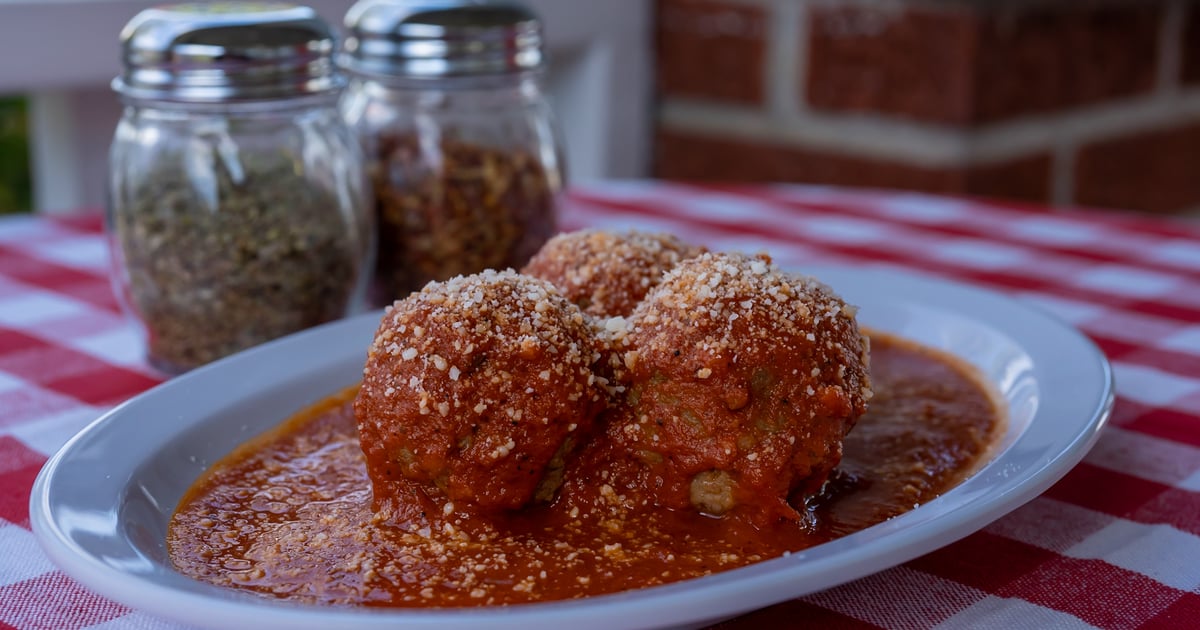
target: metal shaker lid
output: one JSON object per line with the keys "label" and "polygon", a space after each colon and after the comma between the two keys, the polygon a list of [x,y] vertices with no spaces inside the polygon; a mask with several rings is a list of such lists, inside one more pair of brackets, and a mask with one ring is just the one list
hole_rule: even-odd
{"label": "metal shaker lid", "polygon": [[347,35],[337,62],[351,73],[375,77],[431,78],[507,74],[539,69],[544,64],[542,26],[535,14],[519,4],[493,3],[465,0],[361,0],[350,8],[345,18]]}
{"label": "metal shaker lid", "polygon": [[343,83],[332,60],[336,39],[330,26],[309,7],[279,2],[198,2],[153,7],[136,14],[121,31],[124,72],[112,81],[112,88],[128,98],[203,103],[254,101],[324,93],[339,89]]}

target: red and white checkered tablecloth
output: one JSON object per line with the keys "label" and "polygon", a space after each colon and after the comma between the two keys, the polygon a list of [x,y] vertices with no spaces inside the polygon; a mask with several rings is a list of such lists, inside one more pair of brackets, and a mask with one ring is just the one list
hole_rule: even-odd
{"label": "red and white checkered tablecloth", "polygon": [[[786,267],[810,263],[893,266],[988,287],[1050,311],[1092,337],[1114,364],[1118,396],[1113,418],[1084,462],[1043,495],[970,537],[893,569],[723,624],[723,628],[796,627],[868,628],[987,627],[1200,628],[1200,224],[1097,211],[1052,212],[1044,209],[908,194],[791,186],[716,188],[638,181],[598,183],[574,188],[563,226],[662,229],[716,249],[767,250]],[[31,485],[44,460],[74,433],[110,407],[162,380],[143,360],[141,340],[120,314],[109,287],[106,249],[98,216],[73,218],[20,217],[0,220],[0,628],[178,628],[173,624],[92,595],[52,566],[30,533],[28,499]]]}

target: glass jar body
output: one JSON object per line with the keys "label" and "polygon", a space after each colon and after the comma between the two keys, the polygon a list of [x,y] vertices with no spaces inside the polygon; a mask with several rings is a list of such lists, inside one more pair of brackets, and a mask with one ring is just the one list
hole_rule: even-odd
{"label": "glass jar body", "polygon": [[536,72],[516,75],[409,79],[352,78],[342,96],[341,112],[364,148],[377,207],[378,240],[377,279],[372,299],[379,306],[400,298],[430,282],[493,268],[521,267],[556,230],[557,212],[566,177],[560,135]]}
{"label": "glass jar body", "polygon": [[114,287],[122,304],[145,328],[149,362],[168,373],[177,373],[277,337],[344,316],[361,306],[373,259],[373,216],[361,150],[338,114],[333,97],[325,96],[300,102],[200,105],[127,102],[110,150],[110,188],[106,220],[114,269]]}

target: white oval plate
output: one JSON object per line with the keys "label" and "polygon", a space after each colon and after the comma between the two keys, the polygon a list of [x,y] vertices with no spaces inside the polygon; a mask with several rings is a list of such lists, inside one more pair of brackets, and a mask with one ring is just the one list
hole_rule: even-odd
{"label": "white oval plate", "polygon": [[989,291],[892,271],[830,268],[805,270],[831,285],[859,310],[860,323],[954,353],[975,366],[1007,401],[1011,420],[996,457],[958,487],[915,510],[852,535],[798,553],[706,577],[663,586],[570,601],[499,608],[424,610],[330,608],[282,602],[204,584],[173,571],[164,544],[168,520],[185,490],[213,462],[250,437],[360,378],[367,345],[378,323],[379,313],[343,320],[264,345],[164,383],[115,408],[79,433],[45,464],[31,495],[32,528],[50,558],[67,573],[99,594],[138,609],[198,626],[272,628],[442,628],[463,626],[531,630],[538,628],[649,628],[699,624],[717,620],[840,584],[896,565],[968,535],[1040,494],[1084,457],[1108,416],[1114,399],[1111,368],[1097,348],[1076,330],[1030,307]]}

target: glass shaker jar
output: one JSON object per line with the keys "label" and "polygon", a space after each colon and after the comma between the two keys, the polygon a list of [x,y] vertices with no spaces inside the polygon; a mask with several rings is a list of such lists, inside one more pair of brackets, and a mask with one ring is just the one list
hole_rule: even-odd
{"label": "glass shaker jar", "polygon": [[528,10],[518,5],[445,0],[360,0],[345,15],[346,36],[338,64],[351,76],[341,102],[342,114],[364,146],[376,201],[379,240],[375,303],[386,304],[428,283],[489,268],[521,267],[556,230],[557,209],[566,173],[559,132],[541,84],[544,67],[541,22]]}
{"label": "glass shaker jar", "polygon": [[373,210],[360,147],[337,112],[337,98],[344,83],[332,61],[336,41],[329,26],[307,7],[278,3],[188,3],[147,9],[133,18],[121,33],[124,70],[112,83],[125,106],[110,151],[110,187],[106,221],[113,256],[115,289],[124,307],[138,318],[146,331],[149,362],[163,371],[175,374],[274,338],[341,317],[361,306],[373,261]]}

